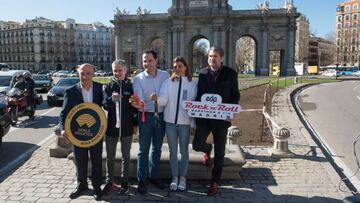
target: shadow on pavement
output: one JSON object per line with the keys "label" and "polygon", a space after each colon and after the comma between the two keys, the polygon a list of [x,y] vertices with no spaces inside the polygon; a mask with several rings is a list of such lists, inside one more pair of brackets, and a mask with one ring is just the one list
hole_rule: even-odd
{"label": "shadow on pavement", "polygon": [[2,182],[9,176],[18,168],[24,164],[31,156],[35,150],[39,148],[40,146],[33,144],[29,143],[17,142],[8,142],[4,141],[1,146],[0,149],[0,183]]}
{"label": "shadow on pavement", "polygon": [[34,123],[27,126],[26,127],[26,128],[30,128],[37,129],[53,127],[57,125],[59,121],[59,116],[48,116],[44,115],[46,116],[41,116],[41,118],[35,118],[40,120],[37,120],[37,122],[34,122]]}

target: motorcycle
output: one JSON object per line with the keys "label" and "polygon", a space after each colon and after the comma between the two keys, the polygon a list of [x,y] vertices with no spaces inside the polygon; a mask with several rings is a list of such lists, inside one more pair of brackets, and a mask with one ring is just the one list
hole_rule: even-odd
{"label": "motorcycle", "polygon": [[18,120],[19,117],[25,116],[29,116],[29,119],[33,119],[34,117],[35,112],[35,108],[29,105],[28,104],[28,99],[29,95],[27,91],[26,90],[22,92],[20,89],[16,88],[12,88],[8,93],[7,101],[8,103],[9,112],[10,118],[10,122],[12,126],[16,124]]}

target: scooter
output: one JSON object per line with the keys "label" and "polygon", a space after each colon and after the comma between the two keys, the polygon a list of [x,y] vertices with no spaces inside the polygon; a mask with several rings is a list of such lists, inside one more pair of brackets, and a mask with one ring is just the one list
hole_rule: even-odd
{"label": "scooter", "polygon": [[29,95],[27,91],[22,92],[19,88],[13,88],[9,91],[7,99],[9,111],[10,118],[10,122],[12,126],[16,125],[17,122],[19,117],[25,116],[29,116],[29,119],[34,119],[35,109],[29,105],[28,104],[28,99]]}

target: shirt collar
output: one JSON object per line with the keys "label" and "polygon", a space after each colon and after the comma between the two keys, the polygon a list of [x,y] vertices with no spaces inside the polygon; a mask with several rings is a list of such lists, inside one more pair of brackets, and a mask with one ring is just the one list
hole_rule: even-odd
{"label": "shirt collar", "polygon": [[[81,82],[80,81],[80,86],[82,90],[84,90],[89,91],[87,90],[83,87],[83,86]],[[91,90],[93,86],[93,82],[91,82],[90,89],[88,90]]]}

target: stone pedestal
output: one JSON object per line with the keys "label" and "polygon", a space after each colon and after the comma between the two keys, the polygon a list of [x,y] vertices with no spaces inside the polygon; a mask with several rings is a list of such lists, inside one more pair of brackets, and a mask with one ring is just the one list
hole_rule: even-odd
{"label": "stone pedestal", "polygon": [[273,148],[269,150],[270,155],[274,157],[293,157],[294,155],[288,148],[288,139],[290,136],[290,132],[289,130],[285,128],[280,128],[282,129],[274,129],[273,135],[274,137],[274,143]]}
{"label": "stone pedestal", "polygon": [[67,140],[63,137],[59,136],[61,132],[58,126],[57,125],[54,129],[55,136],[57,136],[56,140],[55,141],[51,146],[49,150],[50,154],[50,157],[62,158],[66,158],[72,151],[72,144]]}
{"label": "stone pedestal", "polygon": [[[240,175],[239,173],[242,169],[242,167],[246,162],[244,153],[240,146],[236,145],[227,145],[225,151],[225,155],[223,171],[221,179],[226,180],[233,180],[240,179]],[[195,152],[192,148],[192,145],[189,145],[189,165],[187,179],[198,180],[209,180],[211,177],[212,166],[207,166],[202,164],[203,153],[199,152]],[[169,149],[167,143],[164,143],[162,147],[162,153],[160,162],[159,171],[160,178],[171,178],[171,174],[169,160]],[[136,178],[136,171],[138,150],[139,144],[134,142],[132,145],[130,159],[130,172],[129,176],[132,178]],[[115,160],[114,174],[116,177],[120,177],[121,171],[121,156],[120,143],[118,143],[117,148]],[[105,143],[104,145],[102,157],[103,163],[103,177],[106,173],[106,154]],[[89,165],[88,171],[90,176],[91,173],[90,160]],[[73,153],[67,158],[74,160]],[[212,153],[211,158],[211,162],[214,156]],[[180,161],[180,154],[178,158]]]}
{"label": "stone pedestal", "polygon": [[226,142],[231,145],[239,145],[240,143],[241,130],[236,126],[232,126],[228,128],[228,132],[227,137],[228,141]]}

